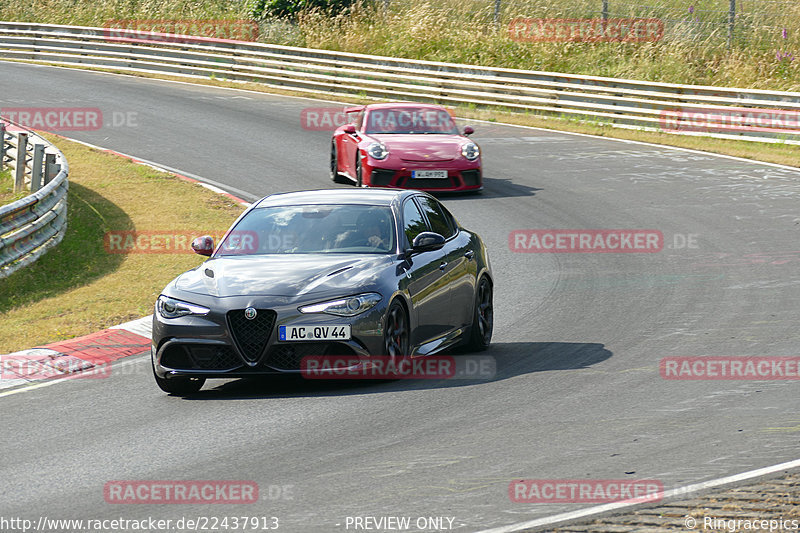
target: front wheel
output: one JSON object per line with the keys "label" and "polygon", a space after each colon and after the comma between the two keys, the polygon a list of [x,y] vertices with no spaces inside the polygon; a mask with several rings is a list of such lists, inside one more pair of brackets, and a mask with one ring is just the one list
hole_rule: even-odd
{"label": "front wheel", "polygon": [[205,378],[198,378],[178,377],[170,379],[161,378],[156,374],[154,365],[153,368],[153,373],[156,383],[161,390],[167,393],[177,395],[185,395],[195,393],[201,389],[205,382]]}
{"label": "front wheel", "polygon": [[404,306],[395,299],[390,305],[386,313],[383,336],[384,338],[384,350],[386,355],[398,361],[408,355],[409,343],[409,329],[407,317]]}
{"label": "front wheel", "polygon": [[346,183],[348,180],[338,172],[338,154],[335,140],[333,140],[331,145],[330,166],[330,177],[333,182],[338,183]]}
{"label": "front wheel", "polygon": [[362,171],[361,158],[357,156],[356,165],[356,186],[358,187],[362,187]]}
{"label": "front wheel", "polygon": [[476,301],[470,337],[468,344],[469,349],[475,351],[483,351],[487,349],[491,341],[493,329],[493,292],[491,283],[487,277],[482,276],[478,283],[476,293]]}

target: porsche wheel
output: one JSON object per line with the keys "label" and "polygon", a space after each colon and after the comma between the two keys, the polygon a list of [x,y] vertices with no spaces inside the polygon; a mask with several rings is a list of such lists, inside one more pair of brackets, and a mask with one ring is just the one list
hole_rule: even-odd
{"label": "porsche wheel", "polygon": [[356,162],[356,185],[357,187],[361,187],[363,186],[362,177],[362,170],[361,161],[360,157],[357,157]]}
{"label": "porsche wheel", "polygon": [[345,177],[340,174],[338,170],[338,154],[335,139],[331,145],[330,168],[330,177],[333,182],[338,183],[347,183],[348,181]]}
{"label": "porsche wheel", "polygon": [[476,293],[476,301],[468,348],[474,351],[482,351],[487,349],[491,341],[493,328],[493,300],[492,287],[491,283],[487,277],[483,276],[479,280]]}

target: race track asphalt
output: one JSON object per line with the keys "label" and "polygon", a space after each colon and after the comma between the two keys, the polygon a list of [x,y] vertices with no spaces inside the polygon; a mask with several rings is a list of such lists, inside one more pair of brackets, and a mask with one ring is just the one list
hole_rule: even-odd
{"label": "race track asphalt", "polygon": [[[453,530],[471,532],[580,508],[578,503],[523,504],[510,501],[507,488],[513,479],[657,479],[668,489],[798,458],[800,397],[797,380],[662,380],[658,362],[672,356],[797,356],[800,246],[800,172],[675,149],[489,123],[473,124],[484,155],[485,191],[480,195],[442,197],[462,224],[484,236],[496,277],[494,342],[487,354],[495,358],[498,373],[492,380],[428,380],[332,384],[292,380],[209,382],[199,394],[184,398],[166,396],[154,386],[146,356],[130,359],[107,379],[73,380],[0,398],[1,516],[31,518],[163,518],[236,515],[279,517],[281,532],[346,532],[347,516],[454,517]],[[249,200],[274,192],[333,186],[327,176],[330,132],[302,129],[300,119],[304,107],[338,107],[333,103],[0,61],[0,107],[89,107],[103,110],[104,128],[62,134],[205,178]],[[122,505],[105,503],[102,489],[109,480],[251,480],[261,487],[261,502],[248,505]],[[542,254],[513,252],[508,235],[517,229],[603,229],[654,229],[663,232],[665,248],[657,253]],[[136,120],[115,125],[124,115]],[[290,485],[283,493],[269,487]]]}

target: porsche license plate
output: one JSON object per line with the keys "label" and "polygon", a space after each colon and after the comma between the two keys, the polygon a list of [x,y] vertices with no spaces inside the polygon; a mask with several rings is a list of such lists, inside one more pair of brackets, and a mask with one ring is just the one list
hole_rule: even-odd
{"label": "porsche license plate", "polygon": [[334,325],[316,326],[293,325],[289,326],[279,326],[279,341],[331,341],[350,340],[351,336],[351,329],[350,325]]}
{"label": "porsche license plate", "polygon": [[412,179],[447,179],[448,175],[447,170],[417,170],[412,172]]}

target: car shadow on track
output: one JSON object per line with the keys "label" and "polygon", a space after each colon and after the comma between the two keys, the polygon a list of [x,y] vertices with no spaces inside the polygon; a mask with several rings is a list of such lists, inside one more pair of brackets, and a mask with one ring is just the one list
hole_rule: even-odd
{"label": "car shadow on track", "polygon": [[472,192],[467,193],[461,192],[444,192],[428,191],[439,199],[448,201],[461,200],[467,200],[479,198],[500,198],[530,196],[535,196],[537,192],[544,189],[516,183],[510,179],[483,177],[483,183],[484,187],[482,191],[476,193]]}
{"label": "car shadow on track", "polygon": [[298,376],[274,376],[226,381],[211,381],[198,393],[185,396],[186,400],[224,400],[357,395],[469,386],[478,386],[522,375],[548,371],[571,370],[587,368],[611,357],[613,353],[598,343],[530,342],[493,343],[487,351],[478,354],[463,352],[458,350],[446,353],[455,357],[457,367],[461,364],[461,359],[471,359],[478,362],[490,360],[493,372],[477,371],[471,375],[480,374],[482,378],[454,377],[449,379],[337,380],[304,379]]}

